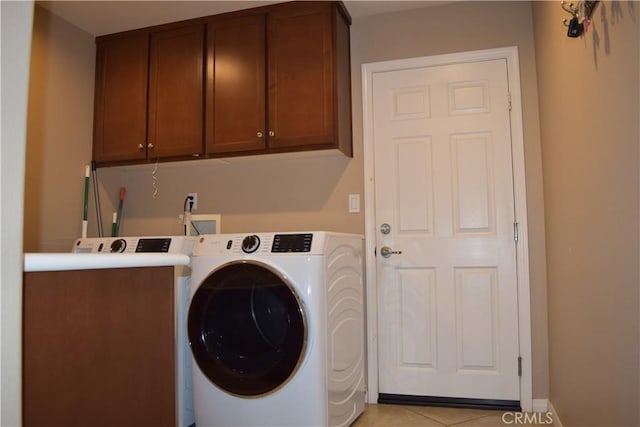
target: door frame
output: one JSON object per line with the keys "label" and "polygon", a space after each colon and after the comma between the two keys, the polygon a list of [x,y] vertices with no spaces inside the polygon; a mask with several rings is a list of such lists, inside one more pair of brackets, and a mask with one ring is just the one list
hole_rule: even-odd
{"label": "door frame", "polygon": [[367,284],[366,288],[367,336],[367,403],[377,403],[379,391],[378,384],[378,307],[375,248],[376,243],[373,120],[373,75],[377,73],[421,67],[447,65],[502,59],[506,59],[511,108],[510,114],[514,197],[514,220],[518,225],[518,237],[516,247],[516,257],[518,305],[518,327],[519,351],[522,358],[520,386],[520,400],[522,411],[527,412],[533,411],[532,380],[532,352],[528,235],[523,125],[518,46],[508,47],[370,63],[362,64],[363,140],[364,156],[365,236],[365,252]]}

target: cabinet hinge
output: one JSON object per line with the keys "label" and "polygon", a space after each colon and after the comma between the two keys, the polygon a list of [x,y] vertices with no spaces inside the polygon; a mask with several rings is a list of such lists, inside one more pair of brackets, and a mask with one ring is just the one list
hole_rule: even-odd
{"label": "cabinet hinge", "polygon": [[512,103],[511,94],[509,91],[507,94],[507,106],[509,111],[513,110],[512,109]]}
{"label": "cabinet hinge", "polygon": [[518,365],[518,376],[521,377],[522,375],[522,358],[523,357],[519,356],[517,361]]}
{"label": "cabinet hinge", "polygon": [[519,236],[519,223],[515,222],[514,223],[514,241],[516,241],[517,243]]}

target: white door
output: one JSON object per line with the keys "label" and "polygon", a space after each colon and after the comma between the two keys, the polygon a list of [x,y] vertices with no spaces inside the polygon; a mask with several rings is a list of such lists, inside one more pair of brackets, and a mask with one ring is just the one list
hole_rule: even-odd
{"label": "white door", "polygon": [[[518,304],[514,231],[514,204],[507,68],[505,59],[374,73],[372,82],[375,200],[377,262],[379,353],[379,393],[389,394],[484,399],[519,400],[520,395],[518,371]],[[380,253],[383,246],[398,252],[385,257]]]}

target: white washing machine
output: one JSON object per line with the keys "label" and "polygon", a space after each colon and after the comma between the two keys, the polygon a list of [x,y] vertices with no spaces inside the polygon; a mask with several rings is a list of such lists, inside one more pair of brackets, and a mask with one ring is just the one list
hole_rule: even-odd
{"label": "white washing machine", "polygon": [[200,236],[195,246],[192,261],[191,299],[188,316],[188,333],[193,361],[194,410],[197,427],[228,426],[345,426],[351,424],[364,410],[365,387],[363,245],[363,236],[323,232],[298,233],[221,234]]}
{"label": "white washing machine", "polygon": [[[190,287],[191,269],[187,266],[175,266],[175,334],[176,350],[175,354],[176,366],[175,370],[176,380],[176,427],[188,427],[194,425],[193,392],[191,370],[191,360],[186,331],[186,318],[190,295]],[[178,236],[165,236],[161,237],[122,237],[82,238],[75,241],[71,252],[78,253],[132,254],[153,253],[184,254],[191,257],[196,237]]]}

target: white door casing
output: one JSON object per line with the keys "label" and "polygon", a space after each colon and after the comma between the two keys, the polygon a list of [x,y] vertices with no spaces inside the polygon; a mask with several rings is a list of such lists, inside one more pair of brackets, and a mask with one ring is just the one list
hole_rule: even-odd
{"label": "white door casing", "polygon": [[[423,382],[435,384],[438,396],[520,399],[524,411],[532,406],[529,290],[522,124],[516,47],[363,65],[363,85],[368,302],[368,324],[381,326],[369,329],[368,402],[377,402],[379,384],[385,393],[424,395]],[[511,124],[501,116],[502,124],[478,122],[477,117],[487,117],[493,114],[476,114],[475,108],[505,109],[511,92]],[[479,62],[480,66],[502,74],[504,84],[464,74],[469,66],[452,65]],[[376,244],[380,247],[386,245],[404,252],[386,259],[373,257]],[[379,164],[374,164],[375,139],[394,140],[392,147],[378,155]],[[396,326],[400,323],[409,324],[427,340],[414,340]],[[452,126],[437,120],[438,116],[461,116],[466,118]],[[421,128],[422,116],[432,121],[440,136]],[[377,229],[382,222],[392,222],[392,232],[385,237]],[[395,195],[389,203],[374,199],[376,191]],[[433,105],[453,106],[444,114],[429,110]],[[515,378],[518,353],[522,358],[522,378]],[[433,182],[444,182],[452,191],[439,191]],[[514,221],[519,225],[518,242],[513,241]],[[386,365],[403,367],[394,373],[386,373]],[[415,304],[419,299],[434,309],[425,310]],[[386,114],[391,126],[382,125],[377,121]],[[471,105],[485,98],[491,105]],[[386,339],[379,353],[379,333]],[[435,82],[439,79],[446,83],[423,85],[421,81]],[[512,147],[498,144],[512,138]],[[422,263],[425,254],[436,262]],[[427,105],[423,100],[431,98],[439,101]],[[475,339],[482,334],[493,338],[486,340]],[[517,252],[502,249],[517,245]],[[380,174],[380,169],[388,166],[390,171]],[[511,162],[513,166],[513,189],[511,185]],[[399,304],[405,305],[403,311],[396,311]],[[408,206],[394,214],[394,208]],[[382,283],[396,283],[391,288]],[[477,131],[491,128],[493,132]]]}

